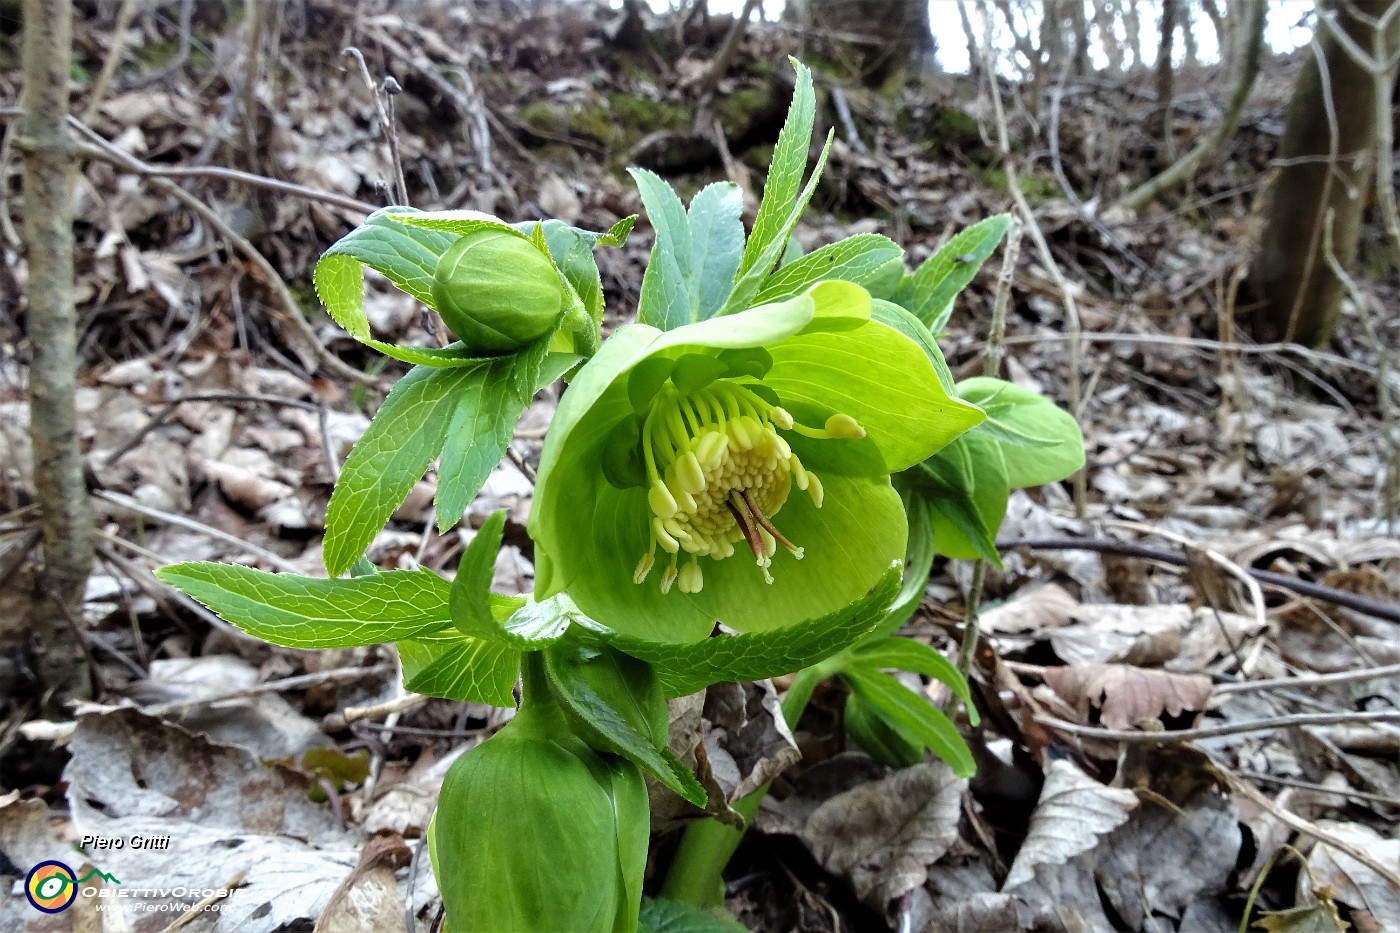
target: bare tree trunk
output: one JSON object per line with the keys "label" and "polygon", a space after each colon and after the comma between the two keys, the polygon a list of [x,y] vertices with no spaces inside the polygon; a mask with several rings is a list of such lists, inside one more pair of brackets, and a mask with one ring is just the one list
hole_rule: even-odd
{"label": "bare tree trunk", "polygon": [[67,129],[71,31],[71,0],[24,0],[22,116],[18,143],[23,152],[24,232],[28,277],[26,288],[28,329],[32,358],[28,376],[35,487],[43,517],[43,556],[34,621],[38,677],[52,692],[48,706],[55,709],[58,699],[90,696],[90,676],[77,625],[93,552],[93,522],[78,444],[75,407],[77,318],[73,294],[73,152]]}
{"label": "bare tree trunk", "polygon": [[1171,112],[1174,73],[1172,63],[1174,39],[1177,22],[1178,0],[1162,0],[1160,36],[1155,72],[1156,76],[1157,108],[1154,118],[1156,125],[1155,133],[1163,142],[1165,149],[1169,154],[1173,151],[1171,133]]}
{"label": "bare tree trunk", "polygon": [[1117,75],[1123,72],[1125,64],[1125,54],[1124,49],[1117,36],[1115,29],[1119,15],[1118,4],[1101,0],[1094,4],[1093,11],[1094,24],[1098,31],[1100,44],[1107,60],[1107,72],[1112,75]]}
{"label": "bare tree trunk", "polygon": [[1158,175],[1122,196],[1118,205],[1138,211],[1164,192],[1189,181],[1202,166],[1215,156],[1235,132],[1257,75],[1259,60],[1262,53],[1266,6],[1263,2],[1243,4],[1244,12],[1248,17],[1239,37],[1243,48],[1241,53],[1234,56],[1236,63],[1234,90],[1220,122],[1206,139]]}
{"label": "bare tree trunk", "polygon": [[[1335,327],[1345,287],[1324,256],[1326,216],[1333,214],[1331,237],[1335,259],[1342,268],[1350,264],[1355,257],[1373,162],[1377,130],[1376,111],[1378,86],[1394,87],[1395,67],[1380,82],[1363,63],[1355,61],[1325,23],[1319,23],[1314,43],[1316,53],[1306,61],[1297,81],[1278,155],[1281,166],[1274,190],[1287,196],[1275,196],[1248,283],[1256,303],[1250,315],[1251,330],[1259,339],[1292,341],[1312,345],[1326,343]],[[1372,24],[1400,0],[1357,0],[1322,4],[1321,15],[1335,15],[1341,31],[1363,50],[1372,49],[1375,38]],[[1400,43],[1400,16],[1391,16],[1383,45],[1392,56]]]}
{"label": "bare tree trunk", "polygon": [[1126,0],[1126,5],[1124,11],[1124,22],[1128,37],[1128,47],[1133,51],[1133,67],[1145,64],[1145,56],[1142,41],[1141,20],[1139,15],[1138,0]]}
{"label": "bare tree trunk", "polygon": [[877,87],[913,72],[934,49],[934,40],[929,25],[929,9],[926,0],[805,0],[801,9],[807,25],[825,30],[862,36],[863,40],[842,50],[845,64],[855,79],[870,87]]}

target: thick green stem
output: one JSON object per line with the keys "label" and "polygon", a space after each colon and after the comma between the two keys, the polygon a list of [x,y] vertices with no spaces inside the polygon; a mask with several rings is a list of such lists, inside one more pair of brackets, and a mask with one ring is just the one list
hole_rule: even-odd
{"label": "thick green stem", "polygon": [[[662,897],[704,909],[722,907],[724,900],[722,873],[742,840],[744,831],[710,818],[691,824],[686,830],[661,890]],[[790,728],[795,728],[811,694],[810,688],[790,689],[782,701],[783,716]],[[771,786],[770,781],[748,795],[733,802],[732,809],[743,817],[746,826],[750,824]],[[812,677],[814,683],[829,676],[837,669],[830,659],[801,672],[798,677]]]}
{"label": "thick green stem", "polygon": [[[724,900],[722,873],[743,838],[744,831],[710,818],[692,824],[685,832],[660,893],[662,897],[704,909],[722,907]],[[746,822],[751,821],[769,790],[770,784],[764,784],[757,790],[733,803],[732,808],[743,816]]]}

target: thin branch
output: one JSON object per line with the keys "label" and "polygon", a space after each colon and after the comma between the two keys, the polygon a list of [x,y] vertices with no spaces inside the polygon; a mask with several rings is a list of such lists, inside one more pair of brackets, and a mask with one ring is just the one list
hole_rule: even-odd
{"label": "thin branch", "polygon": [[1283,808],[1233,773],[1217,765],[1222,774],[1227,777],[1234,789],[1268,811],[1280,820],[1295,830],[1306,834],[1368,866],[1396,887],[1400,889],[1400,873],[1352,843],[1329,832]]}
{"label": "thin branch", "polygon": [[94,497],[124,509],[156,520],[200,533],[234,547],[284,572],[299,573],[298,567],[276,554],[237,536],[185,516],[153,508],[124,495],[104,490],[93,492]]}
{"label": "thin branch", "polygon": [[[1281,574],[1245,566],[1244,571],[1259,582],[1308,597],[1315,598],[1378,618],[1400,623],[1400,605],[1378,601],[1366,597]],[[1147,559],[1182,567],[1187,567],[1186,558],[1181,555],[1137,544],[1110,539],[1015,539],[997,542],[998,550],[1005,551],[1023,547],[1029,550],[1081,550]]]}
{"label": "thin branch", "polygon": [[1294,714],[1184,730],[1118,730],[1079,725],[1046,715],[1035,715],[1035,721],[1058,730],[1083,737],[1130,744],[1162,744],[1209,739],[1233,735],[1305,726],[1346,724],[1387,723],[1400,723],[1400,710]]}
{"label": "thin branch", "polygon": [[75,149],[79,156],[102,160],[134,175],[150,178],[209,178],[229,181],[323,203],[359,213],[368,214],[378,209],[375,205],[342,194],[316,189],[286,181],[226,167],[197,167],[159,166],[141,162],[114,147],[79,143]]}
{"label": "thin branch", "polygon": [[[266,257],[249,241],[235,231],[219,213],[169,179],[153,175],[149,180],[152,186],[181,202],[213,227],[239,252],[249,259],[260,272],[265,284],[277,295],[285,317],[291,322],[302,337],[308,351],[338,375],[358,383],[378,387],[379,380],[348,365],[323,345],[320,338],[304,316],[301,307],[281,276]],[[78,128],[87,138],[98,146],[118,154],[131,166],[139,166],[144,173],[145,163],[116,149],[96,132],[79,123]]]}
{"label": "thin branch", "polygon": [[1215,695],[1278,689],[1287,689],[1329,686],[1392,677],[1400,675],[1400,663],[1385,666],[1343,671],[1326,674],[1278,678],[1220,684],[1216,685],[1213,691]]}

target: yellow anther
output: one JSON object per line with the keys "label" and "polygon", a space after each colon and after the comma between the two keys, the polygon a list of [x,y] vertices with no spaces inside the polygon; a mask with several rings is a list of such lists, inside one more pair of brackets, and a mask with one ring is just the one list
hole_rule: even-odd
{"label": "yellow anther", "polygon": [[659,585],[664,594],[677,586],[686,594],[700,593],[704,582],[700,558],[723,560],[733,556],[741,542],[753,558],[765,582],[772,583],[771,565],[780,545],[799,560],[805,551],[784,536],[775,518],[786,502],[794,484],[820,508],[824,493],[818,477],[804,467],[779,429],[816,439],[864,436],[860,425],[848,415],[833,415],[822,429],[796,423],[788,410],[775,406],[741,384],[720,381],[685,396],[668,383],[655,398],[643,429],[643,452],[649,480],[647,492],[651,546],[638,562],[632,579],[639,584],[649,578],[658,546],[671,557]]}
{"label": "yellow anther", "polygon": [[714,429],[701,434],[694,447],[694,453],[704,470],[713,470],[719,465],[723,457],[728,451],[728,435],[722,431]]}
{"label": "yellow anther", "polygon": [[667,530],[661,518],[653,517],[651,524],[653,537],[660,546],[669,553],[676,554],[680,548],[680,544]]}
{"label": "yellow anther", "polygon": [[688,451],[676,461],[675,467],[677,478],[682,489],[693,496],[702,493],[706,488],[707,484],[702,464],[694,451]]}
{"label": "yellow anther", "polygon": [[658,480],[654,482],[648,492],[648,503],[651,510],[658,518],[669,518],[675,515],[679,509],[676,500],[666,486]]}
{"label": "yellow anther", "polygon": [[692,561],[680,569],[678,577],[678,585],[681,592],[691,594],[700,592],[703,586],[703,573],[697,561]]}
{"label": "yellow anther", "polygon": [[830,416],[827,420],[825,428],[828,435],[833,438],[854,439],[864,438],[866,433],[863,427],[851,416],[843,413],[837,413]]}

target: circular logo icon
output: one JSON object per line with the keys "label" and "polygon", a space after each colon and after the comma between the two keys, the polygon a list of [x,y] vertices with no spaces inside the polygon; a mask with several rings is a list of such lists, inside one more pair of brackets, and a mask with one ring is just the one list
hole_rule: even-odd
{"label": "circular logo icon", "polygon": [[77,897],[77,882],[73,870],[64,863],[50,860],[42,862],[34,866],[26,876],[25,889],[26,898],[33,907],[47,913],[58,913],[69,907]]}

